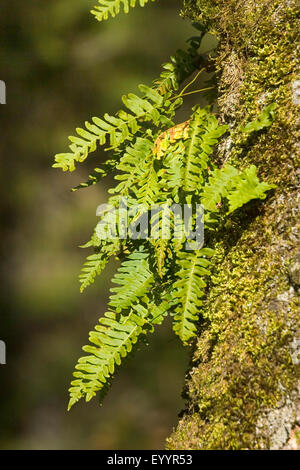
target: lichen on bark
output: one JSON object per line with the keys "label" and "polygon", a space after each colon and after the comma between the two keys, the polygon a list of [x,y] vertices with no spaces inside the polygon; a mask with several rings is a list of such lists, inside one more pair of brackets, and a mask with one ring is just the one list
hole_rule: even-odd
{"label": "lichen on bark", "polygon": [[[251,203],[230,220],[218,237],[214,271],[203,310],[197,339],[193,348],[190,368],[184,391],[186,405],[177,427],[167,441],[167,449],[273,449],[288,448],[290,441],[297,447],[299,402],[297,389],[299,377],[299,297],[300,282],[299,211],[299,71],[296,66],[299,61],[299,3],[295,0],[185,0],[185,15],[206,25],[209,31],[218,37],[219,45],[215,61],[219,86],[219,119],[230,126],[231,136],[219,149],[219,162],[229,161],[240,167],[255,163],[262,179],[278,185],[265,202]],[[263,107],[271,103],[277,104],[274,122],[269,128],[250,135],[244,134],[241,129],[248,122],[256,118]]]}

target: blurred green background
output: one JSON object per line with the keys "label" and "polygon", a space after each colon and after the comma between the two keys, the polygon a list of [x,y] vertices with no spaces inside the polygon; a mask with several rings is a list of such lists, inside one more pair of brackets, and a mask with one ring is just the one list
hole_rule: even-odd
{"label": "blurred green background", "polygon": [[139,82],[150,84],[160,71],[160,65],[195,32],[190,23],[178,17],[182,0],[162,0],[100,25],[88,12],[94,0],[53,0],[49,2],[6,0],[0,4],[1,79],[7,84],[7,104],[0,107],[1,131],[0,143],[1,161],[1,273],[0,338],[7,343],[7,365],[0,367],[0,449],[146,449],[163,448],[165,438],[171,433],[183,404],[181,394],[189,354],[175,338],[168,324],[160,328],[150,339],[150,345],[131,358],[115,379],[101,408],[95,399],[91,404],[79,403],[69,414],[66,410],[68,396],[67,391],[75,363],[81,352],[81,346],[87,342],[88,334],[105,308],[112,270],[111,265],[85,294],[80,294],[77,275],[88,252],[77,247],[88,239],[97,220],[95,214],[96,206],[106,201],[107,182],[75,193],[70,192],[71,187],[86,179],[89,172],[103,156],[100,151],[71,175],[52,168],[53,154],[67,150],[67,136],[86,120],[106,112],[113,113],[119,108],[121,94],[136,90]]}

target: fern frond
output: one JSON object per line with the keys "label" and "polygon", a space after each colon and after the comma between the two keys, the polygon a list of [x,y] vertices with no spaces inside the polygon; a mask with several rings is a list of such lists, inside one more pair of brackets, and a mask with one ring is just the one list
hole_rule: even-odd
{"label": "fern frond", "polygon": [[186,151],[183,187],[186,192],[198,192],[204,180],[204,176],[210,159],[210,155],[213,151],[213,146],[217,143],[219,138],[226,132],[228,126],[220,126],[215,116],[209,113],[207,108],[201,109],[200,107],[196,107],[189,124],[189,138],[185,141]]}
{"label": "fern frond", "polygon": [[145,171],[141,175],[138,186],[137,196],[137,200],[138,204],[145,207],[149,207],[155,203],[159,191],[158,176],[156,171],[154,167],[154,159],[152,153],[145,163]]}
{"label": "fern frond", "polygon": [[276,187],[276,185],[264,182],[260,182],[257,176],[257,168],[253,165],[249,166],[251,167],[245,169],[235,183],[235,188],[229,192],[227,197],[229,204],[229,208],[228,215],[234,211],[238,208],[243,206],[251,200],[256,199],[265,199],[267,195],[266,192],[271,189]]}
{"label": "fern frond", "polygon": [[156,88],[162,96],[166,94],[170,89],[177,90],[182,82],[194,72],[194,71],[199,69],[200,61],[198,50],[201,44],[205,32],[202,30],[200,36],[191,38],[189,41],[189,46],[186,51],[180,49],[176,51],[175,55],[170,57],[170,61],[162,65],[163,70],[159,78],[154,81]]}
{"label": "fern frond", "polygon": [[165,273],[165,261],[167,256],[171,254],[169,248],[169,244],[172,237],[171,236],[174,227],[173,218],[174,220],[174,215],[170,208],[169,202],[158,205],[157,210],[153,208],[152,209],[154,213],[153,214],[150,221],[151,225],[151,231],[150,235],[151,239],[151,243],[154,247],[156,258],[156,263],[157,273],[161,279]]}
{"label": "fern frond", "polygon": [[204,206],[205,210],[212,212],[218,212],[218,205],[221,201],[228,193],[228,191],[234,187],[235,181],[239,174],[239,172],[236,168],[232,166],[228,164],[220,169],[217,168],[212,171],[207,182],[204,187],[201,197],[201,202]]}
{"label": "fern frond", "polygon": [[141,335],[147,333],[147,317],[148,311],[137,306],[127,315],[118,315],[112,311],[106,312],[104,317],[100,319],[94,331],[90,332],[89,340],[92,345],[84,346],[83,350],[91,355],[79,359],[78,363],[75,368],[74,377],[77,379],[71,382],[69,409],[81,398],[85,397],[86,401],[90,401],[97,392],[102,389],[109,379],[115,372],[115,367],[120,365],[122,360],[131,351],[133,346]]}
{"label": "fern frond", "polygon": [[254,199],[264,199],[266,196],[266,192],[277,186],[264,182],[260,182],[257,176],[257,168],[253,165],[241,171],[240,171],[228,164],[220,169],[216,169],[212,172],[208,181],[204,186],[201,198],[201,202],[204,206],[205,210],[209,212],[219,212],[219,204],[227,200],[229,204],[228,214],[234,212],[237,208],[241,207],[251,200]]}
{"label": "fern frond", "polygon": [[243,127],[242,126],[241,131],[247,134],[251,134],[252,132],[261,130],[271,125],[273,121],[274,112],[277,106],[276,103],[272,103],[264,108],[258,117],[254,120],[248,123]]}
{"label": "fern frond", "polygon": [[70,152],[56,154],[53,168],[60,168],[64,171],[75,171],[76,163],[85,161],[88,155],[96,150],[98,146],[110,145],[110,147],[116,149],[129,140],[140,131],[143,123],[151,122],[156,126],[172,127],[171,119],[177,108],[183,102],[180,97],[171,101],[172,94],[177,90],[184,79],[197,69],[198,51],[202,37],[192,39],[187,51],[180,50],[170,58],[170,62],[163,65],[163,71],[158,79],[153,82],[153,88],[142,84],[138,86],[142,97],[132,94],[123,97],[122,101],[127,110],[120,110],[114,117],[106,113],[103,118],[93,117],[91,122],[85,121],[85,128],[76,128],[77,135],[68,137],[71,143],[69,147]]}
{"label": "fern frond", "polygon": [[[156,100],[154,104],[148,99],[149,93],[147,99],[138,97],[137,95],[131,94],[122,98],[124,104],[130,112],[129,113],[122,110],[115,116],[111,116],[105,113],[103,120],[97,117],[92,117],[92,123],[85,121],[85,128],[76,128],[77,136],[69,136],[71,142],[70,147],[71,153],[62,153],[55,155],[55,159],[54,168],[61,168],[65,171],[74,171],[76,162],[81,162],[85,161],[88,155],[96,150],[98,145],[110,145],[111,148],[117,148],[140,130],[142,121],[145,122],[151,121],[157,126],[160,122],[167,123],[170,121],[158,110],[163,105],[158,105]],[[159,94],[152,90],[151,98],[154,99],[152,94]]]}
{"label": "fern frond", "polygon": [[163,161],[164,169],[162,173],[161,182],[161,186],[162,190],[171,190],[172,195],[175,200],[180,187],[182,187],[184,174],[183,162],[185,150],[183,142],[179,142],[172,146],[170,152],[166,156]]}
{"label": "fern frond", "polygon": [[149,254],[142,249],[139,249],[130,254],[126,260],[122,264],[115,275],[112,280],[113,283],[118,284],[118,287],[114,287],[109,290],[114,294],[110,296],[109,305],[117,310],[115,312],[120,312],[128,308],[136,302],[140,298],[144,296],[149,290],[154,281],[153,275],[150,270],[148,258],[149,258]]}
{"label": "fern frond", "polygon": [[[96,18],[99,21],[107,20],[110,17],[114,17],[119,14],[122,9],[125,13],[129,13],[130,8],[134,8],[138,3],[142,8],[147,4],[149,0],[98,0],[99,5],[95,6],[91,12]],[[151,0],[154,1],[156,0]]]}
{"label": "fern frond", "polygon": [[121,196],[127,196],[132,189],[139,181],[141,177],[147,170],[147,159],[152,153],[152,143],[147,139],[138,137],[134,144],[127,147],[116,168],[122,173],[115,176],[115,179],[121,182],[116,187],[109,190],[110,193],[114,194],[118,194]]}
{"label": "fern frond", "polygon": [[97,184],[97,183],[115,170],[118,161],[116,155],[115,158],[110,159],[96,167],[89,175],[87,181],[81,183],[75,187],[71,188],[73,192],[78,190],[84,188]]}
{"label": "fern frond", "polygon": [[209,259],[214,253],[213,249],[204,248],[190,252],[180,252],[178,255],[178,265],[180,269],[177,273],[178,280],[174,283],[174,291],[173,295],[175,306],[176,304],[173,329],[185,344],[195,335],[196,329],[195,323],[199,317],[199,310],[202,304],[201,298],[204,296],[204,290],[206,283],[203,278],[211,274],[208,268],[211,264]]}
{"label": "fern frond", "polygon": [[118,252],[120,245],[119,240],[115,240],[112,242],[103,243],[102,249],[101,251],[88,256],[79,276],[79,280],[81,285],[79,290],[82,292],[90,285],[94,282],[96,276],[100,274],[105,267],[110,257]]}
{"label": "fern frond", "polygon": [[151,302],[146,308],[141,305],[134,305],[127,315],[118,314],[112,311],[108,311],[100,320],[94,331],[90,332],[89,339],[91,344],[83,347],[84,351],[90,354],[79,359],[73,374],[75,380],[71,381],[70,394],[69,409],[84,396],[86,401],[90,401],[108,382],[115,372],[116,367],[120,365],[122,361],[131,351],[134,345],[141,339],[154,330],[154,325],[162,323],[170,307],[169,298],[165,296],[159,306]]}

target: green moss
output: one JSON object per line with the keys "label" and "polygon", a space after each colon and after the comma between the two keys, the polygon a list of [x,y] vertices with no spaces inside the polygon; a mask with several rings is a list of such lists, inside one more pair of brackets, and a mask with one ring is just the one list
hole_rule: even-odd
{"label": "green moss", "polygon": [[[290,345],[295,327],[297,306],[294,296],[283,301],[279,295],[283,292],[289,292],[290,287],[286,273],[289,257],[283,259],[283,244],[288,243],[290,247],[290,257],[293,258],[293,243],[278,234],[276,241],[272,235],[278,224],[278,217],[282,212],[292,208],[292,200],[289,207],[276,207],[275,200],[263,214],[255,219],[246,231],[240,228],[243,233],[237,243],[233,245],[226,239],[219,242],[218,257],[224,261],[217,263],[204,309],[202,313],[205,320],[201,327],[193,358],[193,366],[186,390],[190,408],[174,437],[169,442],[169,448],[183,448],[190,448],[190,425],[186,426],[192,420],[197,439],[193,441],[196,449],[239,449],[268,447],[268,436],[261,433],[256,436],[257,414],[262,407],[273,408],[285,395],[287,390],[294,388],[296,376],[295,367],[291,360]],[[266,221],[269,229],[264,230]],[[280,221],[289,224],[291,220]],[[268,246],[271,240],[273,247]]]}
{"label": "green moss", "polygon": [[[296,36],[299,29],[299,4],[295,1],[261,0],[258,5],[252,0],[246,3],[237,0],[215,1],[207,0],[185,1],[188,15],[206,24],[219,35],[220,46],[215,65],[219,75],[219,92],[220,118],[231,126],[233,147],[230,152],[220,149],[220,160],[228,160],[241,168],[251,163],[257,165],[262,179],[278,184],[278,189],[263,203],[251,204],[232,219],[218,236],[214,273],[202,313],[203,319],[194,349],[192,365],[184,393],[187,400],[187,409],[176,430],[168,440],[167,447],[171,449],[243,449],[268,448],[275,445],[271,430],[261,420],[262,414],[283,405],[294,391],[299,372],[293,362],[290,345],[298,325],[299,302],[295,290],[291,286],[288,272],[290,264],[297,258],[297,236],[299,232],[299,216],[296,203],[297,163],[297,128],[298,110],[292,95],[292,85],[296,79],[296,63],[298,59],[295,50]],[[249,136],[241,132],[241,127],[258,116],[263,107],[273,102],[278,104],[273,126]]]}

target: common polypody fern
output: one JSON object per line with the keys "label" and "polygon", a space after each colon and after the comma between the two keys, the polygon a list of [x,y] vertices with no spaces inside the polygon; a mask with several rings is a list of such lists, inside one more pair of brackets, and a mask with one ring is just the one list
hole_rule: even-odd
{"label": "common polypody fern", "polygon": [[[113,154],[104,164],[99,162],[87,181],[76,188],[94,184],[110,173],[114,174],[116,185],[109,190],[108,207],[99,213],[100,221],[94,231],[91,239],[85,246],[94,248],[96,252],[88,257],[80,275],[81,291],[91,284],[104,268],[111,257],[121,258],[121,265],[113,278],[108,310],[90,334],[90,345],[83,348],[86,355],[79,359],[70,390],[70,407],[83,397],[88,401],[108,384],[116,369],[138,341],[146,337],[169,313],[173,318],[173,328],[184,344],[188,344],[195,335],[207,284],[213,263],[214,250],[211,236],[200,245],[189,237],[201,220],[194,215],[190,218],[188,228],[184,223],[178,224],[178,216],[172,208],[175,203],[177,208],[200,206],[204,208],[203,223],[209,234],[216,233],[224,218],[253,199],[264,199],[268,190],[275,186],[258,180],[256,167],[252,166],[239,170],[228,164],[221,167],[216,166],[213,155],[219,141],[228,130],[227,125],[220,125],[210,108],[194,107],[190,119],[183,123],[175,124],[176,110],[182,103],[187,86],[180,92],[180,86],[187,77],[201,71],[201,58],[198,51],[204,32],[200,27],[200,35],[190,41],[187,51],[180,51],[164,66],[161,75],[151,86],[139,85],[140,95],[129,94],[122,99],[124,107],[114,117],[106,113],[103,118],[94,117],[81,128],[76,129],[77,136],[70,137],[70,152],[56,154],[54,167],[71,171],[103,145]],[[113,17],[123,7],[126,12],[136,1],[101,0],[94,12],[98,19],[106,19],[110,13]],[[246,126],[244,132],[253,132],[271,124],[271,110],[270,106],[256,122]],[[151,227],[149,236],[130,236],[146,218]],[[126,198],[127,210],[120,209],[120,198]],[[124,236],[124,223],[129,229]],[[112,221],[115,229],[110,231]],[[147,2],[140,0],[142,6]]]}

